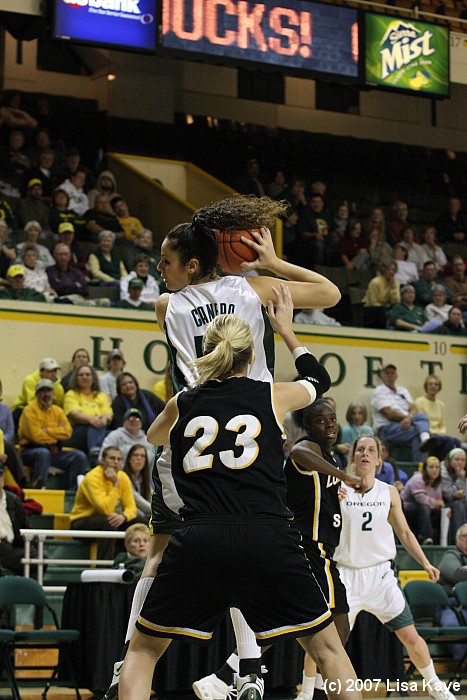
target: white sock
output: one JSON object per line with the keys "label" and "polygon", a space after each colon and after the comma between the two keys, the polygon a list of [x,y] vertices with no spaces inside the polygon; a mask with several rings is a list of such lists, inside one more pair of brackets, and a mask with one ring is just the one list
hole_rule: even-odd
{"label": "white sock", "polygon": [[228,658],[226,662],[234,672],[238,674],[239,672],[239,657],[236,653],[232,653]]}
{"label": "white sock", "polygon": [[139,580],[134,593],[125,641],[126,642],[130,641],[134,630],[136,622],[150,588],[154,580],[154,577],[144,577]]}
{"label": "white sock", "polygon": [[316,689],[325,690],[324,684],[322,676],[319,672],[316,673],[315,682],[315,687]]}
{"label": "white sock", "polygon": [[257,645],[254,633],[249,626],[248,626],[244,617],[240,610],[236,608],[231,608],[230,611],[231,617],[236,639],[238,655],[241,659],[245,659],[260,658],[261,654],[261,648]]}
{"label": "white sock", "polygon": [[419,434],[420,442],[422,443],[426,441],[431,437],[429,432],[423,432]]}
{"label": "white sock", "polygon": [[440,680],[435,670],[433,661],[431,659],[429,665],[423,668],[418,669],[425,680],[432,683],[438,682]]}
{"label": "white sock", "polygon": [[315,676],[310,677],[305,675],[305,672],[303,672],[302,683],[302,692],[307,692],[305,693],[309,694],[312,698],[314,690],[315,686]]}

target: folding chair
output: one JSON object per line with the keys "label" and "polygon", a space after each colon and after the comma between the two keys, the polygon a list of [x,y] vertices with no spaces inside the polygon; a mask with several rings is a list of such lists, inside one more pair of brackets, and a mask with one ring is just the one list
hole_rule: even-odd
{"label": "folding chair", "polygon": [[[467,615],[464,611],[467,607],[467,581],[461,581],[456,584],[453,588],[453,593],[457,603],[458,603],[458,614],[459,620],[461,625],[467,625]],[[463,665],[467,657],[467,649],[465,653],[459,663],[459,670]],[[467,643],[467,637],[464,641]]]}
{"label": "folding chair", "polygon": [[14,700],[21,700],[21,698],[15,678],[14,670],[10,655],[14,652],[14,646],[15,634],[12,630],[6,629],[0,629],[0,663],[6,673],[6,677],[12,693]]}
{"label": "folding chair", "polygon": [[[34,624],[34,630],[14,630],[12,644],[13,649],[56,649],[63,653],[63,658],[78,700],[80,700],[80,695],[71,660],[71,644],[79,639],[79,630],[61,629],[55,612],[49,604],[42,588],[35,580],[18,576],[0,578],[0,604],[10,609],[10,614],[18,605],[29,605],[35,607]],[[58,661],[56,665],[37,665],[21,666],[21,670],[52,670],[52,675],[47,680],[41,697],[45,700],[47,692],[56,679],[58,672]],[[52,617],[56,629],[45,629],[43,623],[44,608],[48,611]],[[44,678],[36,677],[28,680],[44,682]],[[13,662],[13,676],[16,669]]]}
{"label": "folding chair", "polygon": [[[428,581],[412,581],[407,583],[403,590],[412,613],[417,631],[425,640],[427,644],[446,645],[457,643],[465,643],[467,636],[467,625],[453,626],[440,626],[437,617],[439,607],[449,607],[457,613],[456,608],[451,603],[447,594],[441,585]],[[454,677],[458,676],[462,662],[454,669]],[[411,663],[406,671],[408,675],[412,673],[415,666]],[[431,656],[438,656],[443,659],[447,656],[439,652]]]}
{"label": "folding chair", "polygon": [[[461,581],[456,584],[453,588],[453,593],[456,600],[460,607],[460,608],[467,607],[467,581]],[[464,623],[467,624],[464,613],[461,610],[462,619],[464,619]]]}

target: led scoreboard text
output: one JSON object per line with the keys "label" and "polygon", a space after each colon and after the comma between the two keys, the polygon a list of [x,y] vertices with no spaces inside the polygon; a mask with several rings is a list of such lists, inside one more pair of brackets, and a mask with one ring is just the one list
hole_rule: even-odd
{"label": "led scoreboard text", "polygon": [[359,48],[357,11],[352,9],[297,0],[254,2],[242,0],[163,0],[162,11],[162,47],[229,59],[272,64],[278,67],[337,74],[357,79]]}

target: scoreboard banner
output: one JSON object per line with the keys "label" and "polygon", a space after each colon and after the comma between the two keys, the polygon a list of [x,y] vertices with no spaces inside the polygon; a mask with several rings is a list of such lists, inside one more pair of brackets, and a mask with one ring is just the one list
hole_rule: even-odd
{"label": "scoreboard banner", "polygon": [[299,0],[265,0],[261,2],[253,2],[246,0],[162,0],[162,33],[161,42],[163,48],[195,53],[200,57],[215,58],[228,62],[241,60],[271,66],[282,70],[311,71],[357,79],[359,74],[358,10]]}
{"label": "scoreboard banner", "polygon": [[156,43],[156,23],[155,19],[156,5],[156,0],[54,0],[54,10],[53,37],[58,39],[138,51],[154,52]]}
{"label": "scoreboard banner", "polygon": [[408,92],[446,98],[449,94],[449,31],[447,27],[411,20],[365,13],[365,84]]}

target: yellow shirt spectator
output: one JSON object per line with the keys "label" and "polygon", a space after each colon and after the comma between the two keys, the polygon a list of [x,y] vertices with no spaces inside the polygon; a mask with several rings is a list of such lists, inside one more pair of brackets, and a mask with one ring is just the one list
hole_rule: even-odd
{"label": "yellow shirt spectator", "polygon": [[26,376],[23,382],[22,388],[20,393],[11,406],[12,410],[23,408],[35,399],[35,391],[37,383],[41,379],[49,379],[54,382],[54,386],[53,403],[59,406],[63,406],[65,392],[58,376],[59,364],[52,358],[46,358],[40,362],[38,370]]}
{"label": "yellow shirt spectator", "polygon": [[105,478],[103,466],[99,465],[86,474],[78,489],[74,505],[70,515],[71,522],[79,518],[90,517],[96,515],[103,515],[108,516],[114,513],[119,512],[125,516],[127,522],[132,520],[138,515],[130,480],[127,474],[122,471],[118,471],[118,484],[114,485],[112,481]]}
{"label": "yellow shirt spectator", "polygon": [[21,446],[33,443],[39,446],[52,445],[56,445],[57,442],[66,440],[70,438],[72,434],[72,428],[65,414],[63,409],[55,405],[51,405],[47,410],[40,406],[36,398],[32,403],[25,407],[20,417],[18,433],[19,433],[19,442]]}
{"label": "yellow shirt spectator", "polygon": [[[94,392],[88,395],[70,389],[65,395],[64,406],[64,411],[68,417],[72,411],[78,411],[90,417],[95,416],[113,415],[109,397],[102,392]],[[71,416],[70,420],[73,424],[73,417]]]}

